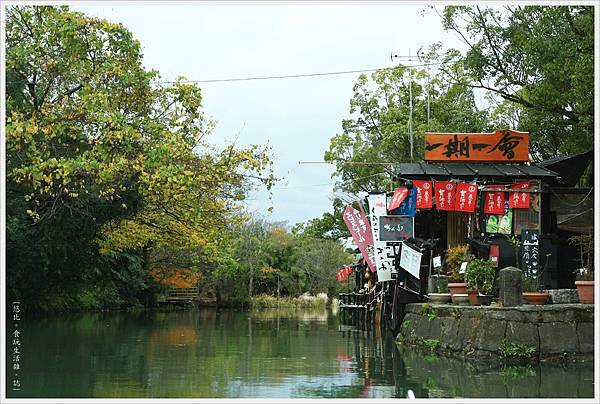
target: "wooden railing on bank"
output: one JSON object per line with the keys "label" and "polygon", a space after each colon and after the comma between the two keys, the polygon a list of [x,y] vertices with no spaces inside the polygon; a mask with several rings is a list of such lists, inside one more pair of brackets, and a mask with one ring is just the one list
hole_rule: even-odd
{"label": "wooden railing on bank", "polygon": [[168,303],[193,303],[197,302],[199,295],[199,287],[193,288],[175,288],[171,289],[167,292],[165,302]]}

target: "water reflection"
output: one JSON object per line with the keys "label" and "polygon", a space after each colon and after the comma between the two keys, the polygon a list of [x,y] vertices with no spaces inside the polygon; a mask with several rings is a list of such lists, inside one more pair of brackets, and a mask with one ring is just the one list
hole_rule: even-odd
{"label": "water reflection", "polygon": [[468,365],[461,361],[428,356],[412,350],[398,350],[392,336],[365,332],[339,323],[337,317],[325,310],[266,309],[249,312],[211,309],[193,311],[99,314],[62,317],[22,322],[22,389],[18,397],[229,397],[300,398],[304,397],[347,398],[355,397],[378,398],[405,397],[409,388],[419,397],[590,397],[593,393],[593,369],[589,367],[539,367],[495,369]]}

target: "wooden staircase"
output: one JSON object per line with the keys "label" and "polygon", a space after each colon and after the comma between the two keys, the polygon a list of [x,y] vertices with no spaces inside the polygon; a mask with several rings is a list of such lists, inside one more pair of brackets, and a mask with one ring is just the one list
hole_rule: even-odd
{"label": "wooden staircase", "polygon": [[177,304],[194,303],[198,301],[199,293],[199,287],[193,288],[174,288],[170,289],[167,293],[165,303],[175,303]]}

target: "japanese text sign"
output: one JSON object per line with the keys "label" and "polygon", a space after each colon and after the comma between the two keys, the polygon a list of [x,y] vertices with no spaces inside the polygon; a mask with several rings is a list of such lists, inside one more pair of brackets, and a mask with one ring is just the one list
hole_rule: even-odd
{"label": "japanese text sign", "polygon": [[477,186],[473,184],[465,183],[458,183],[456,187],[455,202],[454,210],[458,211],[467,212],[475,212],[477,197]]}
{"label": "japanese text sign", "polygon": [[437,210],[443,210],[450,211],[454,210],[454,204],[455,184],[450,181],[436,181],[434,187],[435,192],[436,196],[436,204]]}
{"label": "japanese text sign", "polygon": [[400,216],[379,216],[380,221],[379,226],[380,231],[379,236],[379,241],[401,241],[407,238],[414,236],[414,220],[412,217]]}
{"label": "japanese text sign", "polygon": [[484,213],[487,214],[501,215],[504,214],[505,202],[505,195],[504,191],[497,191],[493,192],[485,192],[484,209]]}
{"label": "japanese text sign", "polygon": [[524,272],[529,276],[536,276],[539,268],[540,251],[539,240],[539,231],[531,229],[523,229],[521,238],[522,242],[522,264]]}
{"label": "japanese text sign", "polygon": [[432,208],[432,183],[429,181],[413,180],[413,184],[416,190],[416,208],[420,209],[427,208]]}
{"label": "japanese text sign", "polygon": [[[530,204],[530,196],[528,192],[515,192],[510,192],[509,207],[514,208],[519,208],[528,209]],[[529,189],[531,184],[529,180],[525,182],[521,182],[511,185],[511,189],[515,190],[520,189]]]}
{"label": "japanese text sign", "polygon": [[403,243],[401,251],[400,263],[400,267],[404,269],[412,275],[418,279],[420,278],[420,268],[422,253],[418,252],[407,245],[408,244]]}
{"label": "japanese text sign", "polygon": [[385,216],[387,212],[386,195],[384,194],[371,194],[367,196],[369,207],[369,211],[371,222],[371,226],[373,238],[374,259],[377,271],[378,282],[383,282],[391,280],[392,272],[395,272],[394,259],[394,254],[390,252],[386,241],[380,240],[379,216]]}
{"label": "japanese text sign", "polygon": [[373,236],[371,227],[367,218],[364,213],[357,210],[348,205],[344,212],[343,218],[345,223],[362,255],[366,263],[373,273],[377,270],[369,254],[369,246],[373,246]]}
{"label": "japanese text sign", "polygon": [[424,160],[429,161],[486,161],[525,162],[529,161],[529,133],[510,130],[501,130],[494,133],[425,133],[425,147]]}

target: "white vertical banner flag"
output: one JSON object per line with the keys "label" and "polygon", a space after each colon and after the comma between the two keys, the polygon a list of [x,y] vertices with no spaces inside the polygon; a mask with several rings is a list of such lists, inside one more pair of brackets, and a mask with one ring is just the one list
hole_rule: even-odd
{"label": "white vertical banner flag", "polygon": [[380,240],[379,217],[387,215],[387,201],[386,194],[368,194],[369,214],[371,221],[371,227],[373,234],[375,263],[377,268],[378,281],[382,282],[391,280],[392,271],[394,268],[394,260],[393,249],[390,245],[389,249],[387,243]]}

